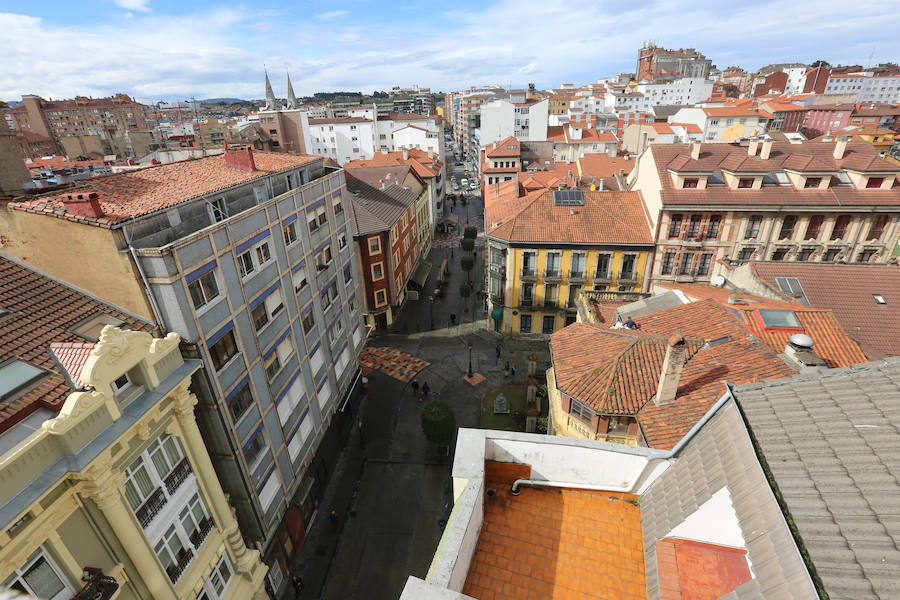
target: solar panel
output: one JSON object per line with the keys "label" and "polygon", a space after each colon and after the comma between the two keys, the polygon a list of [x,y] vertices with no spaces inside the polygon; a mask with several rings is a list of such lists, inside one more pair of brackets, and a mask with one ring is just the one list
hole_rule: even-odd
{"label": "solar panel", "polygon": [[554,204],[558,206],[582,206],[585,204],[582,191],[578,190],[555,190],[553,193]]}
{"label": "solar panel", "polygon": [[797,300],[800,303],[808,306],[810,303],[806,295],[798,278],[794,277],[776,277],[775,281],[782,293]]}

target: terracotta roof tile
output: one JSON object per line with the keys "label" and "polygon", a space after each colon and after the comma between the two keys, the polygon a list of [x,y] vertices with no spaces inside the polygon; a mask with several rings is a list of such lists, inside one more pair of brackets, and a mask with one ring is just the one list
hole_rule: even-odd
{"label": "terracotta roof tile", "polygon": [[55,412],[59,411],[68,394],[73,391],[60,372],[50,350],[51,343],[62,342],[81,344],[86,340],[68,330],[80,322],[101,312],[121,320],[131,329],[150,331],[150,325],[114,307],[84,294],[64,284],[40,274],[22,265],[0,257],[0,308],[10,312],[0,317],[0,363],[15,357],[47,370],[51,373],[35,388],[9,402],[0,403],[0,432],[4,431],[39,408],[46,408]]}
{"label": "terracotta roof tile", "polygon": [[515,157],[519,157],[521,153],[521,146],[519,140],[512,135],[497,142],[490,148],[486,150],[486,156],[490,158]]}
{"label": "terracotta roof tile", "polygon": [[660,587],[660,600],[677,600],[698,598],[719,598],[725,596],[752,579],[747,560],[747,550],[685,539],[668,537],[656,541],[658,572]]}
{"label": "terracotta roof tile", "polygon": [[[95,177],[80,182],[73,188],[67,188],[65,193],[94,192],[99,193],[99,202],[105,216],[101,219],[71,215],[76,221],[107,226],[162,210],[217,191],[265,177],[271,173],[275,173],[316,161],[321,161],[322,157],[254,151],[253,155],[256,171],[249,171],[227,166],[223,154],[148,167],[125,172]],[[25,202],[14,202],[9,205],[12,209],[48,214],[65,219],[69,214],[61,201],[56,199],[57,192],[53,195],[41,196]]]}
{"label": "terracotta roof tile", "polygon": [[363,235],[375,232],[388,230],[399,221],[416,199],[416,194],[410,190],[396,184],[391,184],[382,189],[375,188],[360,180],[352,177],[347,177],[347,188],[351,195],[350,209],[354,235]]}
{"label": "terracotta roof tile", "polygon": [[50,344],[50,349],[62,367],[66,372],[76,388],[83,388],[87,387],[82,381],[80,377],[83,367],[94,348],[96,344],[92,343],[66,342],[55,342]]}

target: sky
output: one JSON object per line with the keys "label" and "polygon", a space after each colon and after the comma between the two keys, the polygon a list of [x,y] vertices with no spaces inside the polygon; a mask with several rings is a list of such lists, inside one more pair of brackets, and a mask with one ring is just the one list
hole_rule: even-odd
{"label": "sky", "polygon": [[369,92],[416,84],[441,92],[488,84],[521,87],[533,82],[542,90],[563,83],[585,84],[605,76],[634,71],[638,49],[648,39],[665,48],[695,47],[721,68],[737,64],[751,72],[769,63],[827,61],[833,64],[873,64],[900,61],[900,0],[806,0],[750,2],[647,0],[463,0],[443,2],[360,0],[324,2],[243,3],[202,0],[44,0],[34,3],[0,0],[0,99],[15,100],[28,93],[50,98],[70,98],[76,95],[101,96],[122,91],[142,101],[221,97],[263,98],[263,69],[268,69],[276,96],[286,96],[285,72],[289,70],[297,96],[336,90]]}

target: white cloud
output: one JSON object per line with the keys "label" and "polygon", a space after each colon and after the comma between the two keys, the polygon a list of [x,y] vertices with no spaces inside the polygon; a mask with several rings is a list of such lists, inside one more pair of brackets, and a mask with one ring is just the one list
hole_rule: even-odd
{"label": "white cloud", "polygon": [[150,10],[149,6],[147,6],[149,0],[114,0],[115,4],[127,10],[132,11],[149,12]]}
{"label": "white cloud", "polygon": [[345,16],[349,14],[349,11],[345,10],[335,10],[337,11],[332,11],[320,13],[315,15],[315,19],[322,21],[330,20]]}
{"label": "white cloud", "polygon": [[[396,84],[420,84],[436,90],[458,89],[476,84],[523,85],[533,81],[541,89],[565,82],[584,83],[608,75],[634,70],[637,51],[644,40],[654,40],[666,47],[696,47],[723,68],[736,63],[751,71],[774,62],[807,62],[820,58],[836,63],[865,64],[875,46],[874,63],[897,59],[900,49],[895,33],[900,25],[900,13],[891,12],[878,0],[857,0],[851,15],[838,0],[799,0],[790,6],[792,14],[816,14],[799,35],[795,20],[785,18],[783,5],[770,0],[723,12],[719,1],[703,0],[689,6],[675,0],[636,0],[623,10],[620,3],[567,0],[497,0],[482,7],[413,23],[368,4],[357,10],[323,12],[311,19],[279,7],[277,14],[242,8],[173,16],[147,11],[133,13],[133,18],[80,26],[59,26],[31,16],[0,13],[0,29],[6,36],[0,48],[0,99],[17,99],[28,92],[54,98],[127,92],[143,100],[186,96],[262,98],[262,64],[268,65],[276,94],[284,96],[286,82],[278,74],[289,68],[298,95],[335,90],[385,90]],[[145,0],[118,0],[145,6]]]}

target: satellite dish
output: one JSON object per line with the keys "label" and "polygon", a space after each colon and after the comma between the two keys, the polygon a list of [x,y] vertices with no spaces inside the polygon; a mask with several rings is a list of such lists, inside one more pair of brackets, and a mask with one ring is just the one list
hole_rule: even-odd
{"label": "satellite dish", "polygon": [[745,126],[739,123],[730,126],[724,131],[723,136],[724,140],[728,142],[732,142],[741,138],[745,131]]}
{"label": "satellite dish", "polygon": [[750,135],[748,136],[752,138],[757,136],[758,134],[758,130],[756,129],[752,129],[749,134]]}
{"label": "satellite dish", "polygon": [[715,286],[722,287],[726,283],[726,279],[722,275],[718,274],[714,275],[710,278],[710,283]]}

